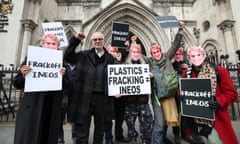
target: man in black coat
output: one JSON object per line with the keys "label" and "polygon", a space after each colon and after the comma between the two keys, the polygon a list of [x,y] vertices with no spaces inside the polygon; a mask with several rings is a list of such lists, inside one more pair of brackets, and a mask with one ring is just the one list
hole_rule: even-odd
{"label": "man in black coat", "polygon": [[73,96],[69,97],[68,118],[70,122],[74,123],[74,127],[76,132],[77,138],[77,144],[88,144],[90,123],[91,123],[91,116],[94,115],[94,124],[95,128],[94,133],[94,144],[102,144],[103,140],[104,128],[104,120],[112,119],[113,109],[113,99],[107,96],[107,64],[114,64],[114,58],[108,53],[104,47],[104,35],[100,32],[94,32],[91,38],[94,47],[88,50],[82,51],[76,53],[75,50],[81,41],[85,38],[84,34],[79,33],[74,37],[70,40],[69,46],[65,52],[64,58],[66,62],[70,61],[74,61],[76,65],[76,73],[73,85]]}

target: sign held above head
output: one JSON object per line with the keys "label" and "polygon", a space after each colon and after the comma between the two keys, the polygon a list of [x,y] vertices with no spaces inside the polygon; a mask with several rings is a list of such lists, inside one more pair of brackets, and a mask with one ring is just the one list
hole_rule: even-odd
{"label": "sign held above head", "polygon": [[175,16],[157,16],[156,18],[161,27],[161,28],[165,29],[166,28],[178,28],[179,26],[179,22]]}
{"label": "sign held above head", "polygon": [[61,22],[50,22],[48,23],[42,23],[42,26],[44,34],[48,34],[50,33],[55,34],[58,38],[60,42],[60,44],[59,48],[65,47],[68,46],[68,40],[64,31],[64,28]]}
{"label": "sign held above head", "polygon": [[128,39],[129,31],[129,24],[126,23],[114,22],[112,24],[112,38],[111,45],[119,48],[124,48],[126,47],[125,43]]}

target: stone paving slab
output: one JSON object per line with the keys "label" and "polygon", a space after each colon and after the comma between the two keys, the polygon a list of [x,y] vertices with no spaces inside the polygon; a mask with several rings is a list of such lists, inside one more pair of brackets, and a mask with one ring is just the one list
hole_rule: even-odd
{"label": "stone paving slab", "polygon": [[[14,122],[0,122],[0,144],[13,144],[14,132]],[[65,139],[66,143],[64,144],[72,144],[71,133],[71,124],[68,123],[64,125]],[[238,121],[232,121],[233,126],[237,135],[239,140],[240,140],[240,120],[236,120]],[[90,144],[92,143],[93,131],[94,128],[92,124],[91,126],[90,133],[90,138],[89,142]],[[170,127],[168,130],[168,137],[169,139],[173,139],[173,137],[172,132]],[[124,126],[124,135],[126,136],[127,131],[126,126],[125,124]],[[186,144],[188,143],[182,140],[182,144]],[[114,143],[117,144],[121,144],[119,143]]]}

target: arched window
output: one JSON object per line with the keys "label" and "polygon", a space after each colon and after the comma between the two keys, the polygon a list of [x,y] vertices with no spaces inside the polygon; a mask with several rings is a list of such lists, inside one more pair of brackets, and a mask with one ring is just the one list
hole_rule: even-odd
{"label": "arched window", "polygon": [[206,54],[206,61],[209,61],[210,63],[217,64],[219,63],[218,58],[218,54],[217,49],[214,45],[210,44],[207,44],[205,48]]}

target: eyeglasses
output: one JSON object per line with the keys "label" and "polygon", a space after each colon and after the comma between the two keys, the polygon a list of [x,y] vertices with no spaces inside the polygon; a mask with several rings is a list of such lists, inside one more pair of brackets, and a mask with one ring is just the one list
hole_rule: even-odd
{"label": "eyeglasses", "polygon": [[95,38],[91,40],[95,41],[102,41],[104,39],[102,38]]}

